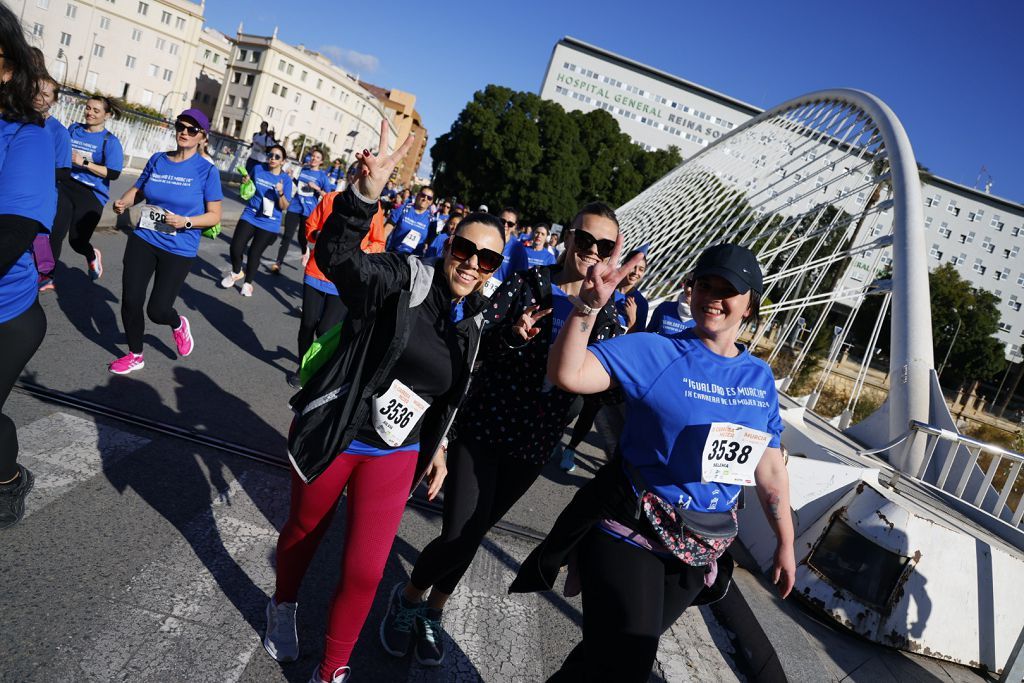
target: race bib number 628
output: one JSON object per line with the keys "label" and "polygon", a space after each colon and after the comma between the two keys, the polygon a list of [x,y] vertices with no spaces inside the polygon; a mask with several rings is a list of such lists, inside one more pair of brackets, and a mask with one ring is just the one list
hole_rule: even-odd
{"label": "race bib number 628", "polygon": [[765,432],[727,422],[717,422],[711,424],[710,430],[702,451],[702,481],[747,486],[755,484],[754,472],[771,439],[771,435]]}

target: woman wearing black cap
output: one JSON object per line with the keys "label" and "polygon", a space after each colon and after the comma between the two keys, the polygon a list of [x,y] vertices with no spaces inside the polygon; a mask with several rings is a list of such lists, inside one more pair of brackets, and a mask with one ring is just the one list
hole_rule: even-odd
{"label": "woman wearing black cap", "polygon": [[202,230],[218,224],[221,219],[222,191],[218,169],[200,155],[201,142],[206,140],[209,120],[199,109],[187,109],[175,121],[177,148],[173,151],[154,154],[135,183],[114,205],[115,214],[121,215],[130,207],[143,201],[133,233],[128,239],[123,259],[121,314],[128,344],[128,354],[113,361],[108,368],[113,374],[126,374],[144,368],[143,341],[145,326],[143,311],[150,280],[155,280],[145,311],[152,322],[171,327],[178,354],[184,358],[195,348],[188,320],[174,309],[174,302],[197,254]]}
{"label": "woman wearing black cap", "polygon": [[616,269],[618,250],[609,263],[592,268],[550,354],[547,378],[565,391],[592,395],[618,386],[626,397],[626,419],[616,455],[576,496],[560,516],[546,540],[525,561],[511,591],[518,592],[551,589],[560,567],[573,558],[584,597],[583,639],[550,681],[647,681],[661,635],[718,575],[721,557],[726,576],[731,567],[723,554],[738,532],[734,508],[744,485],[754,485],[777,538],[773,578],[784,598],[795,581],[794,534],[789,509],[788,479],[780,449],[782,426],[772,370],[736,341],[743,324],[757,320],[763,276],[752,252],[740,246],[725,244],[708,248],[698,259],[690,303],[697,326],[670,337],[650,334],[626,335],[588,347],[587,340],[597,312],[638,257]]}

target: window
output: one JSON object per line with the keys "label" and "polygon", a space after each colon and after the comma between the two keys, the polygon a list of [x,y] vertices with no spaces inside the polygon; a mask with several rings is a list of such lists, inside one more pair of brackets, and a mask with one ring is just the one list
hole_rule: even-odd
{"label": "window", "polygon": [[972,267],[972,270],[977,273],[983,275],[987,269],[984,265],[981,258],[976,258]]}
{"label": "window", "polygon": [[155,77],[159,76],[159,66],[155,64],[150,64],[148,72],[150,76]]}
{"label": "window", "polygon": [[173,71],[165,68],[163,71],[163,80],[170,82],[173,78]]}
{"label": "window", "polygon": [[1018,237],[1021,233],[1021,227],[1015,227],[1011,229],[1011,235],[1014,237]]}
{"label": "window", "polygon": [[85,84],[85,89],[90,91],[96,89],[96,85],[98,78],[98,73],[90,70],[87,74]]}
{"label": "window", "polygon": [[266,112],[268,117],[269,116],[273,116],[275,112],[274,107],[272,106],[268,106]]}
{"label": "window", "polygon": [[1017,281],[1017,285],[1020,286],[1024,286],[1024,272],[1023,272],[1019,274]]}
{"label": "window", "polygon": [[315,99],[311,101],[310,111],[316,111],[317,106],[317,102]]}
{"label": "window", "polygon": [[1010,271],[1011,270],[1007,267],[995,272],[994,276],[995,280],[999,281],[1003,280],[1008,279]]}
{"label": "window", "polygon": [[242,97],[244,98],[240,98],[240,102],[239,106],[243,109],[247,109],[249,105],[249,100],[250,99]]}
{"label": "window", "polygon": [[281,89],[281,95],[282,97],[286,97],[288,93],[288,89],[286,86],[282,86]]}
{"label": "window", "polygon": [[236,99],[236,95],[228,95],[227,98],[226,102],[227,106],[231,106],[231,107],[235,106]]}
{"label": "window", "polygon": [[104,46],[98,44],[94,44],[93,49],[93,56],[98,57],[103,57],[105,50]]}
{"label": "window", "polygon": [[1020,246],[1015,246],[1011,248],[1009,257],[1012,258],[1016,258],[1018,255],[1020,251]]}
{"label": "window", "polygon": [[1012,327],[1010,324],[1003,322],[999,322],[999,328],[1000,332],[1008,333],[1012,332]]}
{"label": "window", "polygon": [[990,237],[986,236],[982,244],[982,248],[988,253],[993,253],[995,246],[992,242]]}
{"label": "window", "polygon": [[1001,217],[999,214],[994,214],[990,222],[990,226],[994,228],[998,231],[1002,231],[1004,227],[1004,223],[1000,221]]}
{"label": "window", "polygon": [[166,44],[166,40],[159,36],[156,40],[156,49],[160,51],[164,51]]}
{"label": "window", "polygon": [[250,62],[256,64],[259,62],[261,56],[261,52],[253,50],[250,55]]}
{"label": "window", "polygon": [[318,78],[317,82],[316,89],[319,90],[321,89],[323,84],[323,80],[322,78]]}
{"label": "window", "polygon": [[966,259],[966,254],[961,252],[957,257],[957,255],[951,256],[950,263],[955,266],[960,265],[964,263]]}
{"label": "window", "polygon": [[69,2],[66,7],[66,17],[72,19],[76,18],[77,12],[77,6]]}
{"label": "window", "polygon": [[1018,299],[1018,295],[1011,295],[1007,304],[1012,310],[1016,311],[1020,311],[1021,307],[1021,303]]}
{"label": "window", "polygon": [[941,261],[943,254],[939,248],[939,244],[933,244],[929,253],[929,255],[937,260]]}
{"label": "window", "polygon": [[939,204],[941,198],[940,194],[936,193],[935,195],[925,198],[925,206],[928,207]]}
{"label": "window", "polygon": [[959,216],[961,209],[957,205],[956,200],[950,200],[947,206],[947,212],[955,216]]}
{"label": "window", "polygon": [[215,53],[213,56],[212,60],[214,64],[218,64],[219,63],[220,55]]}
{"label": "window", "polygon": [[142,31],[137,28],[132,28],[131,39],[137,42],[141,41],[142,35]]}
{"label": "window", "polygon": [[252,86],[254,82],[255,76],[256,75],[249,73],[251,74],[246,74],[245,79],[245,85],[248,86]]}
{"label": "window", "polygon": [[177,55],[179,51],[179,45],[176,43],[171,43],[169,46],[168,50],[169,54],[173,55]]}
{"label": "window", "polygon": [[35,23],[33,26],[33,30],[32,32],[34,36],[42,37],[44,29],[43,25],[39,23]]}
{"label": "window", "polygon": [[248,52],[246,49],[241,49],[240,47],[239,54],[239,61],[245,62],[247,60]]}
{"label": "window", "polygon": [[926,230],[930,229],[933,221],[933,217],[927,217],[924,224]]}
{"label": "window", "polygon": [[62,31],[60,39],[60,44],[64,46],[71,46],[71,35]]}
{"label": "window", "polygon": [[283,72],[286,68],[286,64],[284,60],[279,60],[278,69],[278,70]]}
{"label": "window", "polygon": [[983,218],[984,212],[983,210],[973,211],[969,212],[968,217],[968,222],[974,222],[979,221]]}
{"label": "window", "polygon": [[100,18],[99,25],[100,29],[107,30],[110,28],[111,22],[109,17],[103,16]]}
{"label": "window", "polygon": [[272,86],[272,92],[275,96],[280,94],[280,87],[279,85],[276,81]]}
{"label": "window", "polygon": [[149,6],[147,2],[143,2],[139,1],[137,8],[138,13],[144,16],[148,15],[148,10]]}
{"label": "window", "polygon": [[38,7],[45,10],[48,9],[49,5],[49,0],[37,0],[36,5]]}
{"label": "window", "polygon": [[236,71],[232,73],[232,82],[236,84],[240,83],[242,74],[240,72]]}
{"label": "window", "polygon": [[951,231],[949,228],[948,222],[942,222],[940,226],[939,234],[943,237],[948,239],[951,235]]}
{"label": "window", "polygon": [[292,75],[294,71],[294,65],[292,64],[288,64],[287,67],[287,73],[288,75]]}
{"label": "window", "polygon": [[184,30],[186,22],[184,18],[178,17],[175,21],[175,26],[177,30]]}
{"label": "window", "polygon": [[153,98],[153,92],[149,90],[143,90],[142,103],[144,105],[151,105]]}
{"label": "window", "polygon": [[300,80],[303,82],[305,82],[309,73],[305,70],[304,69],[301,73]]}
{"label": "window", "polygon": [[172,16],[170,12],[166,11],[162,11],[160,20],[162,24],[170,25]]}

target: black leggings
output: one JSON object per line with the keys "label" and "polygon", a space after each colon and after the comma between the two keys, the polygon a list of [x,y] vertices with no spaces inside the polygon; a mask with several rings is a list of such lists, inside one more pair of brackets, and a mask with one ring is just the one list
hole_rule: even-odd
{"label": "black leggings", "polygon": [[302,315],[298,335],[298,356],[300,364],[315,338],[324,334],[332,327],[341,321],[348,311],[339,296],[327,294],[307,284],[303,285],[303,293]]}
{"label": "black leggings", "polygon": [[415,563],[410,580],[414,587],[423,591],[432,586],[446,594],[452,594],[471,563],[486,534],[530,488],[541,472],[544,464],[532,464],[497,453],[486,445],[466,440],[455,440],[449,448],[441,535],[426,546]]}
{"label": "black leggings", "polygon": [[302,252],[305,252],[307,248],[305,225],[306,216],[299,213],[289,211],[285,214],[284,223],[284,229],[279,248],[276,261],[279,265],[283,262],[287,254],[292,239],[298,231],[298,241]]}
{"label": "black leggings", "polygon": [[[45,335],[47,324],[46,317],[37,299],[29,309],[12,319],[0,324],[0,349],[4,349],[0,356],[0,409],[1,411],[17,379],[40,345]],[[8,416],[0,413],[0,481],[7,481],[13,478],[18,472],[16,465],[18,450],[18,443],[15,424]]]}
{"label": "black leggings", "polygon": [[256,227],[244,220],[239,220],[234,231],[230,247],[230,253],[232,272],[237,273],[242,270],[243,257],[248,243],[248,254],[246,262],[244,283],[252,283],[255,272],[258,270],[263,252],[276,239],[276,234]]}
{"label": "black leggings", "polygon": [[653,666],[661,634],[672,625],[703,589],[704,568],[688,566],[675,558],[661,556],[613,537],[599,529],[592,529],[581,542],[577,554],[583,597],[583,640],[569,655],[558,672],[548,679],[548,683],[614,681],[620,683],[647,683]]}
{"label": "black leggings", "polygon": [[176,329],[180,323],[179,315],[174,308],[174,303],[191,268],[193,258],[173,254],[152,245],[133,233],[126,244],[123,260],[122,295],[121,315],[127,338],[129,350],[137,355],[142,353],[145,328],[143,310],[150,280],[156,276],[145,313],[152,322]]}
{"label": "black leggings", "polygon": [[103,206],[89,187],[72,179],[68,179],[59,184],[57,209],[53,227],[50,235],[51,247],[55,262],[59,260],[64,238],[68,235],[68,242],[74,251],[84,256],[90,261],[95,260],[95,253],[91,243],[91,238],[102,215]]}
{"label": "black leggings", "polygon": [[578,400],[582,399],[582,407],[580,412],[576,419],[568,446],[571,449],[575,450],[586,437],[593,427],[596,416],[602,406],[599,398],[595,396],[581,396]]}

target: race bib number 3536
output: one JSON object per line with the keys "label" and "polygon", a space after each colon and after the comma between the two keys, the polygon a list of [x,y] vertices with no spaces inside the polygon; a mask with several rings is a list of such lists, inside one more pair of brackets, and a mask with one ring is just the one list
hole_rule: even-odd
{"label": "race bib number 3536", "polygon": [[710,430],[702,451],[702,481],[747,486],[755,484],[754,472],[771,439],[771,434],[751,428],[725,422],[711,423]]}
{"label": "race bib number 3536", "polygon": [[374,429],[384,442],[393,447],[400,447],[429,407],[429,403],[396,378],[385,393],[374,398],[371,416]]}

